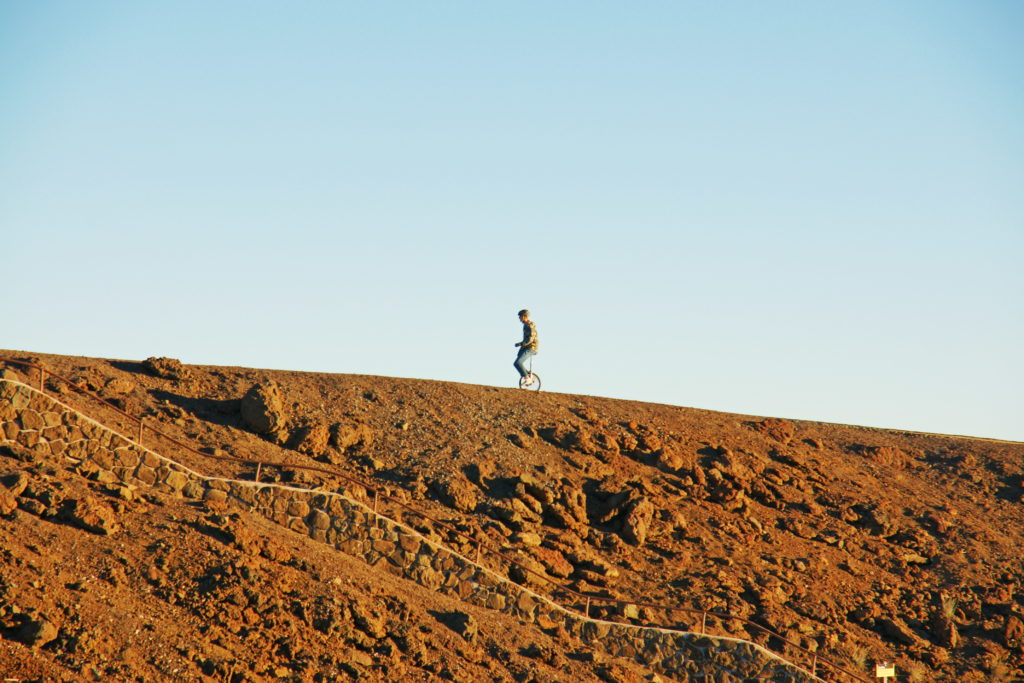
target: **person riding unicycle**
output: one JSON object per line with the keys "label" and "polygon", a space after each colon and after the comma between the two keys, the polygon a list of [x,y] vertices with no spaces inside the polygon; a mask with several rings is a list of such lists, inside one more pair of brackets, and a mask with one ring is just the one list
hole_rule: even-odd
{"label": "person riding unicycle", "polygon": [[520,386],[524,387],[532,385],[536,378],[526,364],[537,353],[538,345],[538,337],[535,323],[529,319],[530,313],[526,308],[518,312],[519,319],[523,324],[523,340],[514,345],[520,349],[516,359],[514,365],[520,376]]}

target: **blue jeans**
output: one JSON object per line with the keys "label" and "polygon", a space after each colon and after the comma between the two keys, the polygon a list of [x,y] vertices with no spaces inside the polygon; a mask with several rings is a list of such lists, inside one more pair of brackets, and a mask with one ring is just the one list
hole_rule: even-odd
{"label": "blue jeans", "polygon": [[537,353],[525,347],[521,347],[514,364],[514,366],[519,373],[521,378],[530,373],[525,364]]}

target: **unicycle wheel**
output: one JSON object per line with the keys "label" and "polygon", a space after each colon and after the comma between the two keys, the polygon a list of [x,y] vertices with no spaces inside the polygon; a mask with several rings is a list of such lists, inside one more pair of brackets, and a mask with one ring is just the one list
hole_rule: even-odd
{"label": "unicycle wheel", "polygon": [[535,373],[531,373],[520,378],[519,385],[520,389],[525,389],[533,391],[539,391],[541,387],[541,379],[539,375]]}

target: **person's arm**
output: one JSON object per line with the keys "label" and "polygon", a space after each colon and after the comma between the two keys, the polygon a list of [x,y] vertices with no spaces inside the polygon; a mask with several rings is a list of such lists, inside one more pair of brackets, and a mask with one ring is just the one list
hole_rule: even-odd
{"label": "person's arm", "polygon": [[521,345],[524,346],[532,346],[535,342],[537,337],[536,326],[531,322],[524,326],[524,339]]}

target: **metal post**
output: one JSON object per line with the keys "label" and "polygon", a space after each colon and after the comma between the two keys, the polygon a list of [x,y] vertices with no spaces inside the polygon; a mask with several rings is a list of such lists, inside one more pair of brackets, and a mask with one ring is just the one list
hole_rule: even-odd
{"label": "metal post", "polygon": [[261,471],[262,463],[258,462],[257,465],[254,481],[259,482],[261,477]]}
{"label": "metal post", "polygon": [[816,675],[817,658],[817,654],[815,653],[812,660],[811,671],[812,675]]}
{"label": "metal post", "polygon": [[589,612],[590,608],[591,598],[590,596],[587,596],[587,598],[585,610],[585,615],[588,619],[590,617]]}
{"label": "metal post", "polygon": [[138,438],[137,440],[140,446],[143,444],[144,417],[141,417],[139,420]]}
{"label": "metal post", "polygon": [[481,550],[481,545],[478,540],[476,544],[475,564],[479,564],[480,560]]}
{"label": "metal post", "polygon": [[373,511],[376,515],[378,508],[378,504],[379,492],[380,491],[375,489],[374,494]]}
{"label": "metal post", "polygon": [[707,613],[705,610],[702,615],[701,628],[700,632],[702,635],[705,634],[706,627],[706,623]]}
{"label": "metal post", "polygon": [[41,365],[39,368],[40,373],[39,380],[39,392],[45,393],[44,381],[45,377],[45,370]]}

